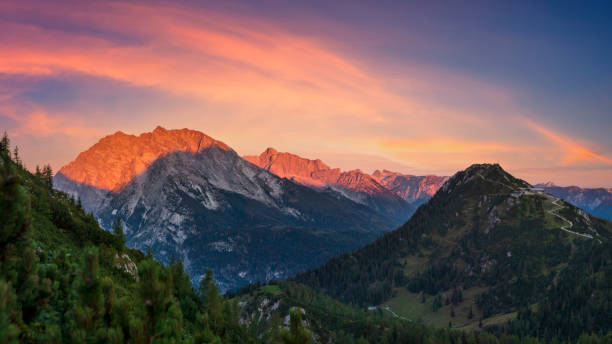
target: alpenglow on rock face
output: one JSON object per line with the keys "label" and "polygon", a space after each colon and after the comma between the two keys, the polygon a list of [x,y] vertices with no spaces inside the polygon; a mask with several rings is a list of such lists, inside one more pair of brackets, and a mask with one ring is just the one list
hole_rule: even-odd
{"label": "alpenglow on rock face", "polygon": [[144,133],[138,136],[129,135],[119,131],[112,135],[106,136],[88,150],[82,153],[72,162],[60,169],[59,173],[73,181],[105,190],[118,191],[126,185],[135,177],[146,170],[149,165],[161,156],[177,151],[196,153],[213,146],[226,150],[231,150],[228,146],[200,132],[188,129],[176,130],[167,130],[159,126],[151,133]]}
{"label": "alpenglow on rock face", "polygon": [[386,170],[376,170],[371,176],[382,185],[396,194],[403,199],[418,204],[424,203],[435,194],[440,187],[450,178],[446,176],[427,175],[423,176],[407,175]]}
{"label": "alpenglow on rock face", "polygon": [[343,171],[337,168],[331,168],[319,159],[313,160],[301,157],[292,153],[279,152],[272,148],[268,148],[258,156],[244,156],[245,159],[262,168],[280,177],[290,179],[304,185],[331,190],[358,203],[362,204],[382,214],[390,219],[397,225],[404,223],[412,214],[416,208],[377,182],[372,176],[359,170]]}
{"label": "alpenglow on rock face", "polygon": [[382,232],[393,229],[397,222],[367,204],[361,203],[336,190],[313,188],[277,176],[243,159],[225,144],[194,130],[168,130],[158,127],[153,132],[134,136],[119,132],[105,138],[78,156],[76,160],[60,170],[54,181],[56,188],[80,198],[85,208],[93,214],[107,230],[118,216],[124,221],[128,246],[143,249],[151,247],[157,259],[166,264],[174,256],[182,261],[193,281],[197,283],[208,267],[212,269],[222,289],[233,289],[250,282],[285,278],[322,263],[329,258],[354,249],[378,237]]}
{"label": "alpenglow on rock face", "polygon": [[[303,184],[318,187],[331,187],[339,191],[343,191],[357,200],[361,200],[375,207],[377,203],[384,199],[388,203],[384,205],[389,216],[394,217],[393,211],[388,211],[402,204],[399,199],[411,204],[413,209],[425,202],[434,195],[449,177],[432,175],[422,176],[407,175],[386,170],[377,170],[372,175],[365,173],[360,170],[342,171],[338,168],[331,168],[319,159],[313,160],[301,157],[292,153],[279,152],[273,148],[268,148],[258,156],[244,156],[245,159],[271,172],[280,177],[288,178]],[[409,218],[404,210],[399,210],[395,216],[402,223]]]}

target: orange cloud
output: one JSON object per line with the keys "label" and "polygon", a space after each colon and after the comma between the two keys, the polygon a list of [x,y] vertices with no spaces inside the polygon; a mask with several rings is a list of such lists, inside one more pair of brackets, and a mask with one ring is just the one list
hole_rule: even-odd
{"label": "orange cloud", "polygon": [[55,114],[51,116],[41,109],[38,109],[30,113],[22,114],[7,113],[5,116],[15,120],[18,124],[16,130],[10,134],[17,137],[26,134],[34,134],[40,137],[46,137],[59,134],[75,138],[87,138],[98,137],[105,134],[102,130],[74,123],[74,119],[65,118],[60,115]]}
{"label": "orange cloud", "polygon": [[495,142],[484,142],[462,141],[445,138],[440,138],[436,139],[429,139],[421,140],[407,139],[381,140],[379,143],[382,148],[389,151],[406,153],[409,152],[426,152],[434,154],[437,153],[463,153],[486,152],[502,152],[515,151],[518,147]]}
{"label": "orange cloud", "polygon": [[[389,89],[396,81],[412,91],[430,82],[432,72],[419,74],[417,67],[410,70],[410,77],[400,77],[391,82],[366,70],[363,63],[334,51],[316,39],[295,34],[263,21],[247,17],[228,16],[213,12],[202,12],[169,5],[165,7],[105,2],[79,6],[69,11],[42,3],[34,9],[45,15],[103,30],[112,30],[113,34],[135,36],[136,44],[118,43],[103,35],[90,35],[7,22],[0,23],[0,31],[11,33],[0,39],[0,73],[47,75],[71,71],[113,79],[139,86],[156,88],[174,94],[230,104],[241,108],[242,113],[257,115],[272,108],[280,116],[298,114],[313,121],[331,118],[357,119],[366,123],[410,122],[411,127],[431,126],[440,122],[431,120],[478,121],[479,116],[468,111],[457,111]],[[31,10],[27,5],[0,4],[0,8],[8,13]],[[486,94],[492,94],[494,87],[472,83],[468,87],[478,88]],[[446,87],[447,92],[454,92],[453,87]],[[441,92],[438,85],[434,92]]]}
{"label": "orange cloud", "polygon": [[167,10],[139,5],[110,3],[98,12],[80,14],[95,23],[102,17],[117,25],[116,29],[129,33],[138,32],[144,24],[132,18],[147,18],[146,25],[151,31],[146,34],[153,39],[141,45],[119,45],[103,38],[49,30],[30,25],[1,23],[2,31],[11,33],[10,39],[0,41],[0,73],[45,75],[67,71],[74,71],[124,81],[138,86],[155,87],[175,94],[202,97],[215,101],[239,103],[267,107],[271,104],[287,109],[297,109],[313,117],[350,114],[366,120],[380,121],[379,105],[386,104],[406,105],[402,99],[383,90],[374,78],[369,77],[345,59],[319,46],[316,42],[283,32],[279,29],[257,23],[248,29],[239,24],[240,19],[223,17],[218,15],[197,15],[176,8]]}
{"label": "orange cloud", "polygon": [[563,157],[562,163],[566,165],[578,162],[598,162],[612,165],[612,158],[606,156],[586,147],[563,135],[553,131],[526,119],[524,121],[527,126],[536,132],[542,135],[559,146],[562,149]]}

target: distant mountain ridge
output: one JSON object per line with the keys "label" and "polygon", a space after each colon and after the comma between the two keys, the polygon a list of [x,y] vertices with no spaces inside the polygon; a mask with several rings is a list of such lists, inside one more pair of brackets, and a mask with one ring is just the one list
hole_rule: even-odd
{"label": "distant mountain ridge", "polygon": [[425,202],[434,195],[437,191],[449,178],[448,176],[427,175],[423,176],[408,175],[386,170],[376,170],[372,175],[374,179],[378,181],[382,185],[393,192],[401,198],[414,203],[420,204]]}
{"label": "distant mountain ridge", "polygon": [[93,214],[105,228],[109,229],[118,216],[125,224],[128,246],[141,249],[151,247],[158,261],[169,263],[173,255],[181,260],[195,283],[202,276],[207,268],[211,268],[223,290],[235,288],[251,282],[285,278],[322,263],[329,258],[363,245],[396,226],[401,221],[383,212],[392,209],[405,219],[413,213],[411,206],[391,193],[392,201],[377,203],[378,209],[354,195],[329,188],[315,188],[281,178],[243,159],[227,145],[199,132],[186,129],[169,131],[158,126],[153,132],[134,136],[119,132],[106,137],[78,156],[76,160],[60,170],[54,179],[54,186],[81,200],[84,207]]}
{"label": "distant mountain ridge", "polygon": [[268,148],[258,156],[244,156],[244,159],[282,178],[288,178],[301,184],[317,188],[328,188],[354,201],[365,205],[390,218],[398,224],[405,222],[415,210],[413,206],[379,183],[370,175],[359,170],[342,171],[338,168],[331,168],[319,159],[313,160],[301,157],[291,153],[279,152],[273,148]]}
{"label": "distant mountain ridge", "polygon": [[269,171],[280,177],[292,179],[303,184],[314,186],[340,186],[351,190],[393,198],[393,193],[380,184],[373,178],[360,170],[353,170],[344,172],[337,168],[331,168],[319,159],[313,160],[301,157],[294,154],[276,151],[274,148],[268,148],[258,156],[245,156],[244,158],[260,167]]}
{"label": "distant mountain ridge", "polygon": [[245,159],[281,177],[292,179],[300,183],[317,187],[332,186],[389,199],[393,199],[394,195],[416,206],[426,202],[444,183],[449,177],[432,175],[422,176],[407,175],[386,170],[377,170],[371,175],[360,170],[342,171],[338,168],[331,168],[319,159],[307,159],[291,153],[279,152],[273,148],[269,148],[257,156],[244,156]]}
{"label": "distant mountain ridge", "polygon": [[612,188],[583,188],[575,186],[568,186],[566,187],[558,186],[551,182],[541,183],[536,185],[536,187],[542,188],[548,193],[564,200],[591,213],[592,215],[604,218],[612,221]]}

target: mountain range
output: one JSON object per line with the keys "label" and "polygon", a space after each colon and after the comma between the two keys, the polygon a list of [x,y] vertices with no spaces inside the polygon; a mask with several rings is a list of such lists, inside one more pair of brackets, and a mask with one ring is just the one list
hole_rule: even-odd
{"label": "mountain range", "polygon": [[408,175],[386,170],[377,170],[371,175],[358,170],[342,171],[338,168],[332,168],[318,159],[312,160],[289,153],[279,152],[272,148],[268,148],[258,156],[244,156],[245,159],[281,177],[286,177],[306,185],[322,187],[328,186],[340,188],[370,195],[377,195],[393,200],[393,194],[414,205],[426,202],[442,185],[449,178],[434,175],[420,176]]}
{"label": "mountain range", "polygon": [[[243,159],[227,145],[200,132],[186,129],[172,131],[157,127],[154,131],[136,136],[118,132],[103,138],[59,171],[54,179],[54,187],[79,199],[85,209],[91,212],[105,228],[110,229],[117,217],[124,221],[128,246],[144,250],[149,246],[158,260],[166,264],[174,257],[181,260],[194,282],[199,281],[208,267],[212,269],[222,290],[237,288],[247,283],[285,278],[321,264],[332,257],[357,248],[405,222],[415,210],[412,204],[383,186],[371,176],[359,171],[342,172],[328,167],[319,160],[310,160],[268,149],[256,161],[250,157]],[[411,192],[424,197],[426,192]]]}
{"label": "mountain range", "polygon": [[[164,250],[177,248],[190,256],[203,253],[215,236],[231,232],[199,226],[209,218],[232,227],[245,218],[267,215],[279,221],[279,209],[305,210],[305,198],[332,208],[338,203],[319,194],[339,196],[332,188],[312,188],[272,174],[244,160],[226,146],[216,142],[194,149],[166,151],[115,191],[73,182],[75,186],[97,189],[98,219],[83,209],[83,203],[61,191],[52,190],[53,178],[49,167],[35,174],[27,172],[16,155],[14,161],[8,156],[8,140],[3,140],[0,149],[0,216],[2,226],[0,267],[1,331],[9,342],[154,342],[210,342],[439,343],[607,343],[611,337],[612,223],[594,216],[505,172],[499,165],[477,164],[455,174],[403,225],[351,253],[344,254],[291,280],[249,285],[221,297],[208,271],[196,293],[179,255],[160,266],[153,258],[165,259]],[[276,230],[263,226],[259,232],[248,226],[241,229],[249,237],[244,247],[262,249],[253,256],[247,250],[239,254],[247,259],[277,255],[276,245],[300,244],[310,250],[315,244],[307,240],[316,227],[295,227],[302,237],[281,230],[275,238],[269,235]],[[148,242],[156,218],[163,218],[147,253],[127,248],[121,223],[115,221],[120,213],[127,222],[128,240]],[[217,210],[231,205],[232,210],[219,215],[207,214],[187,227],[176,215],[181,211],[199,210],[200,205]],[[242,264],[216,250],[195,264],[226,260],[226,265]],[[285,258],[295,265],[295,254],[313,255],[293,245]],[[193,228],[200,232],[183,238],[196,244],[180,246],[181,232]],[[295,197],[279,198],[270,186],[281,182],[280,190]],[[112,233],[101,229],[99,222],[114,222]],[[166,133],[160,128],[152,136],[166,142]],[[338,233],[329,229],[319,239],[328,240]],[[371,209],[346,198],[341,198],[365,211]],[[243,195],[263,190],[256,199]],[[266,259],[255,261],[254,266],[270,264]],[[80,157],[90,154],[104,159],[104,155],[85,151]],[[311,204],[313,214],[322,209]],[[228,248],[213,241],[213,247]],[[338,217],[355,216],[339,212]]]}

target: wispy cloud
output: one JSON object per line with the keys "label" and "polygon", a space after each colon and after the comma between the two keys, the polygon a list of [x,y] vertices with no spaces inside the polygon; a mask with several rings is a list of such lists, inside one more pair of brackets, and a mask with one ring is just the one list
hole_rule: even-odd
{"label": "wispy cloud", "polygon": [[607,165],[612,165],[612,158],[597,152],[593,149],[587,147],[583,144],[581,144],[570,138],[543,126],[535,123],[530,120],[524,120],[525,124],[530,128],[544,137],[551,142],[557,145],[561,149],[562,157],[560,163],[563,165],[570,165],[576,163],[603,163]]}
{"label": "wispy cloud", "polygon": [[[451,173],[473,162],[496,161],[515,167],[569,165],[586,162],[609,164],[612,160],[605,154],[520,117],[524,111],[512,90],[457,71],[407,60],[398,65],[378,61],[338,47],[331,38],[303,34],[261,17],[216,11],[165,2],[91,2],[1,1],[0,40],[0,76],[10,76],[0,80],[0,116],[8,118],[15,134],[40,138],[68,137],[80,143],[64,147],[65,156],[77,156],[76,148],[95,143],[95,138],[119,129],[135,133],[147,131],[159,124],[169,127],[189,127],[202,130],[224,141],[242,153],[256,153],[271,145],[287,151],[312,152],[310,156],[348,154],[365,158],[353,159],[351,165],[330,164],[348,168],[377,165],[380,161],[390,161],[396,166],[414,166],[442,173]],[[69,91],[48,92],[57,85],[52,83],[35,92],[34,80],[61,80],[61,84],[70,84]],[[343,34],[348,43],[362,39],[345,30]],[[546,138],[552,145],[538,146],[536,136]],[[333,31],[339,23],[328,21],[325,31]],[[410,37],[416,48],[433,44],[417,44],[418,37]],[[91,88],[105,89],[92,96]],[[17,87],[12,78],[23,78]],[[139,101],[122,101],[128,96]]]}

